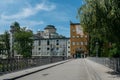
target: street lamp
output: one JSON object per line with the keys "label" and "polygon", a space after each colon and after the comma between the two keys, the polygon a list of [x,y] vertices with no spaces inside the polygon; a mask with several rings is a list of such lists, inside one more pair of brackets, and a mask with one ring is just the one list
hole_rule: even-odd
{"label": "street lamp", "polygon": [[14,57],[14,52],[13,48],[14,44],[14,37],[13,36],[15,31],[14,26],[10,26],[11,30],[9,31],[11,32],[10,37],[10,42],[11,46],[10,44],[10,50],[11,56],[9,57]]}

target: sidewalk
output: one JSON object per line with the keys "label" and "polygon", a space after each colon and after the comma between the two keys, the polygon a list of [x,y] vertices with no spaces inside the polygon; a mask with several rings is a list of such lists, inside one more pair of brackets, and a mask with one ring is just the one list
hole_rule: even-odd
{"label": "sidewalk", "polygon": [[70,60],[64,60],[66,61],[62,61],[54,63],[41,66],[28,69],[20,71],[7,74],[0,76],[0,80],[12,80],[25,76],[30,75],[30,74],[38,72],[52,67],[62,64],[69,61]]}
{"label": "sidewalk", "polygon": [[91,80],[120,80],[120,72],[119,74],[115,72],[111,69],[107,67],[105,67],[105,66],[92,61],[87,59],[85,59],[85,62],[91,78]]}

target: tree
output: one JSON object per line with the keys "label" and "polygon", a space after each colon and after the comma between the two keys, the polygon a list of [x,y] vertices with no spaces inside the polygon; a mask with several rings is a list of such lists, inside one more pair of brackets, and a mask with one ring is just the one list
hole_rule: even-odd
{"label": "tree", "polygon": [[16,22],[16,21],[12,23],[10,27],[11,29],[12,34],[13,33],[19,31],[20,30],[20,26],[18,22]]}
{"label": "tree", "polygon": [[9,43],[10,39],[9,41],[10,36],[9,38],[9,32],[7,31],[5,31],[4,34],[0,35],[0,49],[1,53],[0,54],[7,55],[8,58],[10,58],[10,41]]}
{"label": "tree", "polygon": [[3,35],[0,35],[0,54],[4,54],[3,51],[5,47],[4,44],[3,39]]}
{"label": "tree", "polygon": [[20,31],[16,32],[15,32],[14,36],[15,40],[15,47],[14,48],[17,52],[19,54],[23,55],[23,57],[31,57],[32,53],[32,45],[33,41],[32,37],[33,35],[32,31],[28,30],[24,27],[25,28],[21,28]]}
{"label": "tree", "polygon": [[15,21],[16,22],[14,22],[10,25],[11,31],[10,29],[11,34],[10,35],[11,39],[10,43],[11,41],[11,56],[14,57],[14,48],[13,50],[14,46],[14,41],[15,43],[14,38],[15,31],[16,32],[20,31],[20,27],[19,23]]}
{"label": "tree", "polygon": [[[115,46],[119,49],[116,50],[120,49],[119,44],[120,46],[120,35],[116,35],[119,34],[120,30],[119,25],[120,27],[120,1],[118,0],[113,0],[115,1],[111,0],[85,0],[85,4],[81,7],[79,8],[78,13],[78,17],[80,20],[82,27],[83,25],[84,31],[85,31],[89,33],[90,41],[90,50],[93,55],[94,51],[92,50],[94,50],[96,46],[95,45],[96,42],[99,42],[100,43],[99,48],[101,49],[99,49],[102,54],[102,56],[108,56],[109,56],[108,51],[109,53],[109,43],[114,43],[118,44]],[[107,55],[106,54],[107,52]]]}
{"label": "tree", "polygon": [[3,39],[5,47],[5,48],[7,51],[8,58],[10,58],[10,35],[8,31],[5,31],[4,34]]}

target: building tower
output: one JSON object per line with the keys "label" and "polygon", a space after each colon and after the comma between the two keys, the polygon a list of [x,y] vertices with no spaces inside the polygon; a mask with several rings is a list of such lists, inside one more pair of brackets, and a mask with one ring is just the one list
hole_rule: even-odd
{"label": "building tower", "polygon": [[83,29],[81,25],[79,24],[81,23],[70,23],[70,43],[71,41],[70,46],[70,50],[71,54],[74,58],[81,57],[85,57],[88,53],[88,48],[87,50],[88,42],[88,37],[87,33],[83,32]]}
{"label": "building tower", "polygon": [[47,25],[44,29],[45,37],[43,38],[55,38],[59,36],[57,32],[56,34],[56,30],[57,30],[54,25]]}

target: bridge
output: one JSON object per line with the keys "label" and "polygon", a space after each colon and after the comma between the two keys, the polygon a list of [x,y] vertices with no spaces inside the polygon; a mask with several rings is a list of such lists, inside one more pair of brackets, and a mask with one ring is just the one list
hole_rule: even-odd
{"label": "bridge", "polygon": [[120,74],[116,72],[112,69],[101,64],[97,63],[90,59],[86,58],[82,58],[78,59],[70,59],[66,60],[53,63],[44,65],[31,68],[23,70],[21,70],[19,71],[6,74],[0,76],[0,80],[120,80]]}

